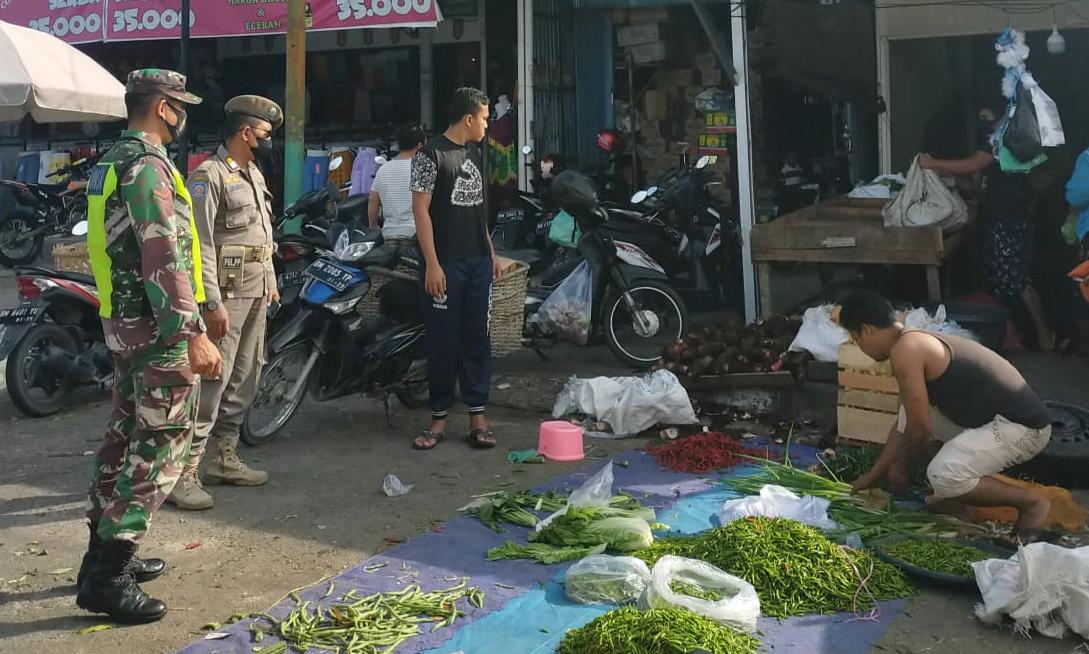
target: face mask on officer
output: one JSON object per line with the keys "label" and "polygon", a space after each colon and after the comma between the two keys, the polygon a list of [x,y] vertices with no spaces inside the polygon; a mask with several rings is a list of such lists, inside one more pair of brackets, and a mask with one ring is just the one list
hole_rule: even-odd
{"label": "face mask on officer", "polygon": [[250,131],[254,138],[254,144],[249,147],[255,159],[259,161],[267,161],[272,152],[273,146],[271,137],[267,132],[263,135],[259,135],[258,128],[250,127]]}
{"label": "face mask on officer", "polygon": [[164,104],[173,114],[175,123],[171,124],[165,117],[161,115],[166,125],[171,138],[171,142],[177,142],[185,131],[187,119],[187,112],[178,108],[164,100]]}

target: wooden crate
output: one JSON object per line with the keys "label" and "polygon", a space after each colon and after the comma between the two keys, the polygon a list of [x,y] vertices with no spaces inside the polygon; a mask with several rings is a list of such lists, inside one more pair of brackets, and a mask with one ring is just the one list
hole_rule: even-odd
{"label": "wooden crate", "polygon": [[866,355],[854,344],[846,343],[839,350],[838,376],[839,384],[837,410],[838,436],[842,439],[873,443],[884,443],[887,439],[888,432],[896,420],[899,407],[898,385],[888,362],[878,363]]}

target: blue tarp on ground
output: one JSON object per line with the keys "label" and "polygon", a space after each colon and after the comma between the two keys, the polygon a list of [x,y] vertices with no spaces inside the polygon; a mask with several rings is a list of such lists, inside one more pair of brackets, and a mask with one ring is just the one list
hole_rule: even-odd
{"label": "blue tarp on ground", "polygon": [[[510,539],[524,542],[529,530],[508,526],[506,534],[498,535],[473,518],[459,517],[448,523],[443,533],[427,533],[374,557],[334,578],[335,594],[325,604],[353,589],[359,596],[402,588],[407,583],[419,583],[426,591],[449,587],[463,577],[486,593],[484,609],[470,608],[454,627],[424,634],[406,643],[397,651],[441,654],[499,652],[530,654],[553,652],[566,630],[585,624],[609,608],[577,605],[565,599],[561,582],[568,564],[545,566],[526,561],[484,561],[484,552]],[[615,489],[631,492],[659,511],[659,520],[681,533],[695,533],[715,526],[714,516],[723,501],[734,495],[707,480],[743,474],[752,470],[745,466],[706,478],[664,470],[643,452],[628,452],[613,459],[628,462],[628,467],[614,466]],[[882,615],[877,621],[855,620],[853,615],[807,616],[781,621],[761,618],[762,639],[768,651],[796,651],[811,654],[865,654],[903,607],[905,602],[882,603]],[[181,654],[251,654],[252,648],[247,620],[222,630],[229,635],[226,639],[198,641],[181,650]],[[560,476],[539,490],[571,491],[605,463],[596,460],[577,473]],[[814,461],[815,450],[796,446],[790,453],[798,466]],[[325,582],[301,593],[302,599],[320,602],[329,585]],[[295,603],[289,599],[268,611],[277,618],[290,613]],[[369,574],[365,569],[379,563],[389,564]]]}

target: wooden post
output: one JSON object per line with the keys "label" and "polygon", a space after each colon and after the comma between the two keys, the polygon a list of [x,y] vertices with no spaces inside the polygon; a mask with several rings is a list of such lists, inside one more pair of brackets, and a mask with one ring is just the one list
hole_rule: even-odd
{"label": "wooden post", "polygon": [[764,319],[770,318],[773,314],[772,301],[771,270],[771,264],[767,262],[756,262],[757,282],[757,288],[759,295],[759,305],[760,317]]}
{"label": "wooden post", "polygon": [[305,153],[305,95],[306,47],[305,0],[288,0],[288,24],[286,58],[286,85],[284,178],[284,206],[293,203],[303,193],[303,176]]}

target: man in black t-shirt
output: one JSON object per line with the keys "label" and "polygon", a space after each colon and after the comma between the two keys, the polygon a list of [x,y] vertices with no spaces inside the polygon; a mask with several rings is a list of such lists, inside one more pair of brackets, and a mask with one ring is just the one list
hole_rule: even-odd
{"label": "man in black t-shirt", "polygon": [[428,143],[413,157],[410,186],[413,193],[413,211],[419,244],[424,260],[425,289],[424,308],[428,339],[428,377],[432,415],[430,427],[412,442],[415,449],[431,450],[444,439],[449,409],[453,404],[457,385],[471,415],[467,441],[476,448],[494,448],[496,441],[486,424],[485,409],[491,384],[491,350],[489,332],[491,286],[502,272],[488,233],[484,201],[485,188],[480,143],[485,137],[489,112],[489,98],[477,89],[461,88],[455,91],[450,109],[448,130]]}

